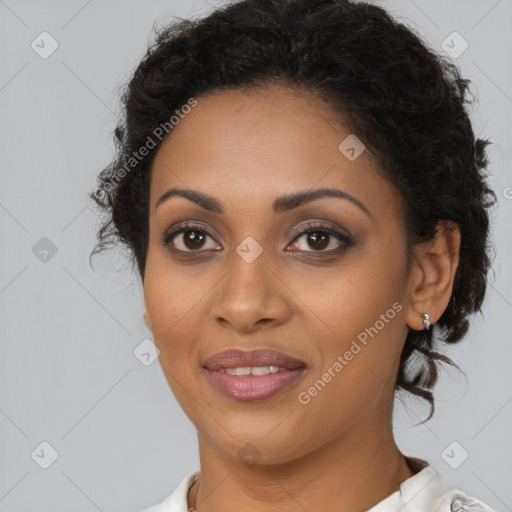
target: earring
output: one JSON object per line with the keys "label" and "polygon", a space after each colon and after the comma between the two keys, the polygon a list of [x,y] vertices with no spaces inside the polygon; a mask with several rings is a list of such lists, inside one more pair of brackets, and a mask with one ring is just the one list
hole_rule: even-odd
{"label": "earring", "polygon": [[422,315],[425,328],[425,329],[429,330],[430,324],[429,317],[428,313],[423,313]]}

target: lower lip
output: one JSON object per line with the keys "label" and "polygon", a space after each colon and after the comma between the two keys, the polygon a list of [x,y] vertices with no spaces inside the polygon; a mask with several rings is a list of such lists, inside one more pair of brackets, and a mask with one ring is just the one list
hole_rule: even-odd
{"label": "lower lip", "polygon": [[287,370],[260,376],[236,376],[218,371],[206,370],[210,378],[210,382],[223,394],[235,400],[247,402],[267,399],[287,388],[297,381],[304,372],[305,368],[293,370]]}

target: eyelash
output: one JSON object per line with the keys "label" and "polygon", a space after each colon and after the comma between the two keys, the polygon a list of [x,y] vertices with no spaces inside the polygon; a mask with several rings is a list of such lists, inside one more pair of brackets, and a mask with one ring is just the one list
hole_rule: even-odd
{"label": "eyelash", "polygon": [[[354,242],[349,236],[342,233],[327,225],[316,223],[313,223],[294,229],[292,234],[293,238],[292,243],[303,235],[311,233],[326,233],[343,243],[338,248],[327,251],[304,251],[308,253],[332,255],[341,252],[346,249],[354,246]],[[208,236],[213,239],[209,233],[200,225],[188,222],[184,222],[177,225],[170,231],[164,233],[161,239],[161,244],[167,247],[176,235],[190,231],[197,232]],[[203,252],[202,250],[192,251],[183,251],[179,249],[172,249],[173,251],[181,253],[190,253],[190,254]]]}

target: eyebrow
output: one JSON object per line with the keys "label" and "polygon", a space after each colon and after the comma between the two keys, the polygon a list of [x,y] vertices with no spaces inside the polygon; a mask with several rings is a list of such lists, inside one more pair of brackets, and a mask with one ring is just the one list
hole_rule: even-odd
{"label": "eyebrow", "polygon": [[[301,191],[288,195],[278,196],[271,205],[274,212],[279,213],[295,209],[307,203],[321,198],[332,197],[348,200],[357,206],[369,216],[373,217],[366,206],[353,196],[341,190],[330,188],[322,188],[311,190]],[[173,197],[183,197],[197,204],[205,210],[223,215],[224,210],[220,202],[214,198],[206,194],[196,191],[184,189],[172,188],[164,193],[156,202],[154,209]]]}

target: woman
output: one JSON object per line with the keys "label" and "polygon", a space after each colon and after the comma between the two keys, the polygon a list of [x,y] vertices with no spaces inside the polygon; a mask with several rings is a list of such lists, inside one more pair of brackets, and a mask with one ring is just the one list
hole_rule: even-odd
{"label": "woman", "polygon": [[469,316],[482,308],[490,262],[488,210],[497,199],[485,180],[487,140],[476,139],[465,107],[468,83],[449,60],[431,51],[411,30],[393,20],[381,7],[346,0],[245,0],[222,7],[201,20],[184,20],[162,29],[135,72],[123,96],[125,117],[116,130],[117,159],[100,174],[97,190],[91,195],[106,214],[95,253],[120,240],[130,249],[144,284],[145,320],[153,334],[165,376],[180,405],[197,428],[201,470],[185,477],[170,496],[146,512],[282,511],[490,511],[491,507],[447,483],[426,461],[401,453],[393,439],[392,412],[395,391],[409,392],[428,401],[434,411],[433,389],[438,362],[454,363],[436,351],[435,343],[458,343],[467,332]]}

